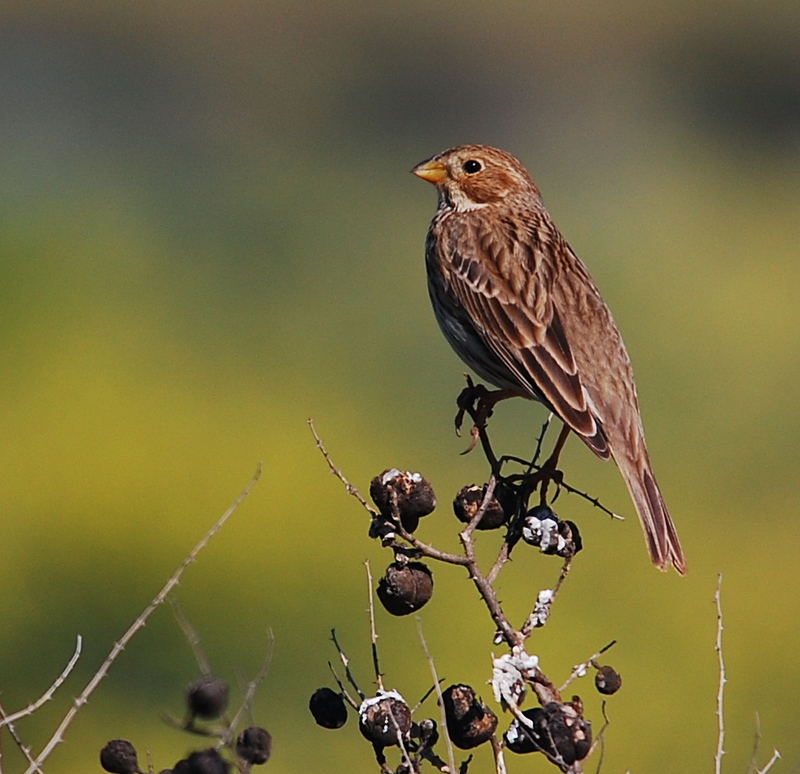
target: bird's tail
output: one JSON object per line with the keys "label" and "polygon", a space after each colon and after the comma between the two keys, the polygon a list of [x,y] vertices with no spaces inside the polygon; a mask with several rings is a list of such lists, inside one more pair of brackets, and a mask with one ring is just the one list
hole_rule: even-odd
{"label": "bird's tail", "polygon": [[677,533],[653,473],[646,451],[642,448],[642,452],[634,460],[623,454],[613,455],[624,479],[637,511],[645,536],[648,548],[652,561],[661,571],[667,571],[671,563],[680,575],[686,575],[687,566]]}

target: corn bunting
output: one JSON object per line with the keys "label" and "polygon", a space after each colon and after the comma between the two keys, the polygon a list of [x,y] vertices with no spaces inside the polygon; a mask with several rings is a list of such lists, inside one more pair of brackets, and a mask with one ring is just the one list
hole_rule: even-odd
{"label": "corn bunting", "polygon": [[437,321],[450,345],[466,364],[480,376],[502,390],[542,402],[601,459],[614,458],[636,507],[654,565],[665,571],[671,563],[681,575],[686,573],[686,563],[675,529],[654,476],[646,447],[631,364],[620,334],[586,267],[565,241],[544,208],[538,188],[519,161],[504,151],[481,145],[467,145],[448,149],[412,169],[417,176],[436,185],[439,205],[426,239],[426,263],[429,292]]}

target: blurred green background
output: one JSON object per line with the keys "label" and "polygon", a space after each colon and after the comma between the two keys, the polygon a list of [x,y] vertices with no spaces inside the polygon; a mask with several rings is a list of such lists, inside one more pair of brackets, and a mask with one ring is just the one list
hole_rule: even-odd
{"label": "blurred green background", "polygon": [[[620,477],[572,440],[564,464],[569,480],[632,518],[613,524],[575,497],[561,496],[558,513],[579,522],[586,545],[548,624],[529,644],[556,680],[614,637],[620,642],[606,658],[624,674],[624,690],[610,701],[605,770],[709,772],[716,741],[715,583],[724,574],[728,771],[746,770],[759,712],[766,754],[776,745],[787,759],[775,771],[793,771],[800,760],[797,642],[800,635],[798,344],[800,333],[800,6],[795,2],[431,2],[30,2],[0,9],[0,391],[0,686],[7,711],[38,697],[66,662],[78,633],[85,637],[84,657],[54,701],[18,729],[37,750],[115,641],[264,460],[264,476],[249,500],[186,575],[179,594],[217,672],[231,680],[258,671],[269,626],[277,639],[272,669],[256,700],[255,715],[276,737],[271,772],[375,770],[372,754],[352,724],[338,734],[315,727],[306,709],[309,694],[328,680],[329,628],[336,626],[364,688],[371,682],[363,559],[379,574],[390,557],[366,538],[366,516],[329,474],[304,423],[312,416],[337,463],[359,487],[389,465],[422,471],[437,488],[441,506],[421,527],[422,538],[455,549],[454,492],[486,475],[478,453],[462,458],[451,420],[464,369],[440,336],[428,306],[422,259],[424,234],[435,207],[434,190],[407,173],[413,164],[455,143],[486,142],[512,151],[530,168],[558,225],[592,270],[622,329],[634,361],[651,452],[690,562],[687,579],[653,570]],[[162,609],[123,654],[46,767],[49,772],[97,772],[99,748],[119,735],[152,752],[156,770],[169,766],[199,742],[163,726],[161,712],[180,713],[184,685],[198,673],[189,649],[168,609]],[[437,594],[422,614],[426,639],[447,682],[469,681],[488,695],[492,627],[458,568],[436,568]],[[413,620],[378,617],[385,682],[415,701],[431,682]],[[557,575],[557,562],[523,551],[501,578],[500,595],[516,618]],[[498,407],[492,437],[503,452],[528,453],[545,412],[518,400]],[[600,705],[588,681],[576,685],[598,730]],[[552,770],[543,758],[510,759],[511,771]],[[4,737],[6,771],[22,764],[8,737]],[[489,771],[489,751],[479,750],[470,771]],[[487,557],[496,536],[479,539]]]}

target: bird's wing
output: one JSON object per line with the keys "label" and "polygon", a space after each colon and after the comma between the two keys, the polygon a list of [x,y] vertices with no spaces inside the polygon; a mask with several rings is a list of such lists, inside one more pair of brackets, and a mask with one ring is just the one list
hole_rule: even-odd
{"label": "bird's wing", "polygon": [[[493,270],[496,264],[491,254],[485,250],[485,240],[461,240],[451,251],[449,265],[451,287],[458,301],[468,313],[477,332],[484,342],[532,395],[541,399],[602,458],[608,458],[610,454],[605,434],[591,408],[557,310],[548,299],[541,304],[525,303],[502,274]],[[471,244],[473,254],[463,247]]]}

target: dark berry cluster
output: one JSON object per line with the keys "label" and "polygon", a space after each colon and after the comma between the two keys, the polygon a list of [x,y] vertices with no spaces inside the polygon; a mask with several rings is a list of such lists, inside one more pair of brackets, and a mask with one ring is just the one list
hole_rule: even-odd
{"label": "dark berry cluster", "polygon": [[[503,463],[492,454],[484,434],[478,433],[493,470],[488,484],[463,486],[452,502],[464,554],[456,554],[436,549],[416,536],[422,520],[436,509],[437,500],[432,485],[420,474],[391,467],[372,479],[369,489],[374,508],[366,503],[335,467],[317,439],[330,466],[371,515],[369,535],[395,554],[377,584],[376,594],[383,608],[393,616],[406,616],[423,608],[433,598],[434,578],[429,562],[463,567],[488,608],[495,627],[495,644],[505,643],[511,652],[493,659],[491,686],[496,702],[512,716],[500,732],[498,715],[469,684],[455,683],[439,693],[446,728],[440,729],[433,717],[415,720],[411,706],[397,690],[385,690],[378,662],[375,634],[373,630],[373,657],[377,691],[368,697],[358,688],[350,672],[349,661],[332,634],[354,694],[334,672],[339,691],[322,686],[310,697],[309,708],[317,724],[329,730],[344,727],[351,709],[356,715],[360,733],[372,746],[382,773],[417,774],[425,760],[441,771],[449,768],[435,747],[445,735],[456,749],[471,751],[489,742],[497,759],[505,749],[518,754],[538,752],[563,771],[577,771],[592,749],[592,725],[583,715],[583,703],[577,695],[567,702],[539,667],[539,658],[525,651],[526,638],[548,621],[553,603],[575,556],[584,546],[576,523],[560,519],[550,505],[563,486],[572,492],[556,469],[511,457],[505,459],[524,464],[524,472],[503,477],[500,472]],[[527,620],[518,628],[510,623],[494,588],[495,579],[517,546],[532,545],[545,555],[562,558],[561,575],[554,587],[539,589]],[[477,531],[502,530],[501,546],[493,566],[486,574],[478,563],[473,545]],[[621,678],[611,667],[598,665],[593,659],[575,668],[567,684],[595,668],[595,685],[600,694],[611,695],[621,686]],[[395,769],[388,765],[384,752],[393,748],[400,750],[400,764]],[[529,694],[534,694],[540,706],[522,710]],[[472,754],[456,770],[467,772]],[[555,496],[548,499],[548,485],[556,482]]]}
{"label": "dark berry cluster", "polygon": [[[194,751],[185,758],[178,761],[170,768],[162,769],[160,774],[229,774],[233,764],[240,773],[245,774],[255,765],[262,765],[270,759],[272,748],[272,737],[266,729],[255,726],[244,728],[234,740],[234,729],[224,719],[219,728],[198,726],[196,721],[218,721],[223,719],[229,700],[229,687],[227,682],[208,673],[188,685],[185,696],[187,719],[178,725],[186,731],[218,738],[217,746]],[[131,742],[119,738],[108,742],[100,752],[101,767],[111,774],[143,774],[138,763],[137,751]]]}

